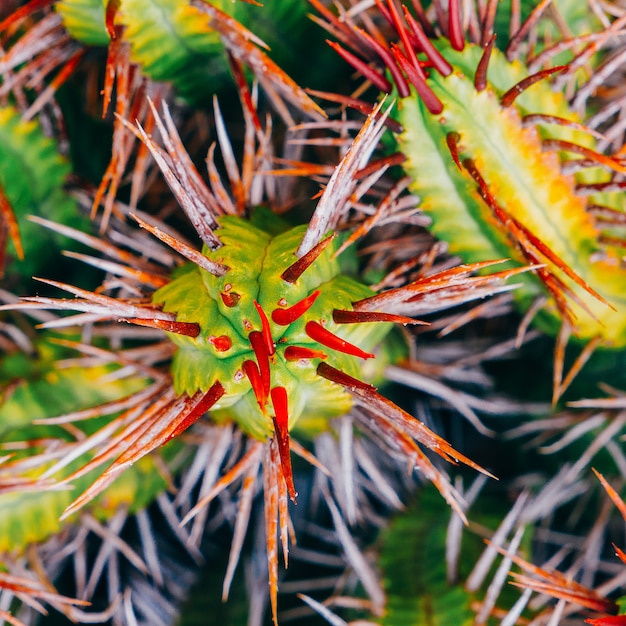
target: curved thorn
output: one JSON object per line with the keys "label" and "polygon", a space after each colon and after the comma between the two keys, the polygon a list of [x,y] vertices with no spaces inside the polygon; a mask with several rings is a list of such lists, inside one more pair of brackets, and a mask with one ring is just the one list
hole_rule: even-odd
{"label": "curved thorn", "polygon": [[287,361],[297,361],[303,359],[326,359],[327,355],[322,351],[300,346],[288,345],[284,351],[284,356]]}
{"label": "curved thorn", "polygon": [[200,328],[199,324],[192,322],[178,322],[170,320],[137,318],[118,318],[117,322],[124,322],[140,326],[162,330],[164,331],[194,338],[198,337],[200,333]]}
{"label": "curved thorn", "polygon": [[262,334],[269,357],[275,353],[275,347],[272,336],[271,330],[268,319],[264,311],[259,303],[255,299],[253,303],[259,315],[261,321],[262,329]]}
{"label": "curved thorn", "polygon": [[257,331],[252,331],[249,335],[249,340],[257,359],[261,379],[265,397],[269,396],[271,378],[269,356],[266,343],[261,332]]}
{"label": "curved thorn", "polygon": [[340,324],[368,323],[373,322],[377,322],[398,323],[404,325],[430,325],[430,323],[399,315],[381,312],[355,311],[333,309],[332,313],[334,322]]}
{"label": "curved thorn", "polygon": [[365,352],[356,346],[339,337],[326,329],[320,323],[313,321],[306,323],[305,330],[306,334],[312,339],[325,346],[343,353],[355,356],[364,359],[375,358],[374,354]]}
{"label": "curved thorn", "polygon": [[577,154],[605,167],[622,174],[626,173],[626,166],[622,160],[611,157],[586,147],[569,141],[557,139],[546,139],[542,141],[542,148],[556,151],[571,152]]}
{"label": "curved thorn", "polygon": [[496,39],[496,34],[494,33],[484,48],[482,55],[477,67],[474,79],[474,84],[477,92],[484,91],[487,85],[487,79],[488,67]]}
{"label": "curved thorn", "polygon": [[560,72],[568,68],[566,66],[556,66],[556,67],[543,70],[540,71],[527,77],[515,85],[502,96],[500,103],[503,108],[506,108],[512,105],[516,98],[520,95],[527,89],[536,83],[545,78],[549,77],[553,74]]}
{"label": "curved thorn", "polygon": [[317,244],[290,266],[281,274],[281,278],[288,283],[294,284],[298,279],[319,256],[332,241],[335,238],[336,234],[331,235]]}
{"label": "curved thorn", "polygon": [[249,360],[245,360],[242,365],[242,369],[250,382],[254,395],[261,410],[265,415],[265,409],[267,402],[267,395],[265,391],[259,368],[256,362]]}
{"label": "curved thorn", "polygon": [[292,306],[286,309],[276,308],[271,314],[272,319],[277,325],[286,326],[294,322],[304,314],[313,304],[320,294],[320,290],[316,290],[308,296]]}
{"label": "curved thorn", "polygon": [[342,371],[331,366],[323,362],[318,365],[316,372],[318,375],[330,381],[352,390],[359,389],[373,392],[377,390],[374,386],[360,380],[352,377]]}
{"label": "curved thorn", "polygon": [[283,476],[292,502],[296,502],[297,493],[294,486],[292,469],[290,457],[289,439],[288,408],[288,398],[286,389],[281,386],[271,388],[271,396],[275,414],[273,419],[276,435]]}
{"label": "curved thorn", "polygon": [[453,131],[448,133],[446,137],[446,142],[454,162],[460,171],[464,170],[460,161],[459,154],[458,144],[461,138],[458,132]]}

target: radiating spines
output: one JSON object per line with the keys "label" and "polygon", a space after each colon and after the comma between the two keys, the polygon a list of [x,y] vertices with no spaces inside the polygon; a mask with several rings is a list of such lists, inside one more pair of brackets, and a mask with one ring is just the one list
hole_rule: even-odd
{"label": "radiating spines", "polygon": [[[373,298],[371,290],[344,276],[333,276],[339,269],[330,250],[325,250],[293,284],[281,280],[286,256],[292,257],[304,229],[296,229],[269,239],[264,236],[254,246],[251,238],[242,249],[240,238],[235,235],[244,224],[240,218],[226,216],[220,220],[223,246],[209,255],[219,255],[229,268],[242,267],[239,258],[242,252],[262,261],[258,275],[241,276],[230,287],[239,291],[241,299],[232,303],[223,301],[221,281],[233,279],[233,268],[222,277],[207,273],[202,279],[198,266],[189,267],[156,292],[155,300],[163,305],[162,310],[153,306],[141,306],[60,284],[85,302],[58,302],[59,307],[110,314],[131,322],[152,308],[155,320],[171,321],[181,325],[178,333],[174,324],[169,331],[177,348],[172,370],[174,377],[187,377],[177,383],[179,398],[171,389],[159,399],[158,406],[147,409],[130,424],[122,421],[110,425],[120,431],[98,453],[93,460],[65,480],[77,480],[89,470],[109,460],[114,462],[67,510],[68,515],[83,506],[115,480],[126,467],[176,436],[214,406],[235,419],[243,430],[262,440],[273,432],[280,442],[278,449],[282,474],[291,496],[295,497],[289,454],[289,430],[303,411],[339,414],[350,409],[350,402],[337,401],[346,380],[354,380],[346,387],[370,413],[369,419],[391,428],[389,436],[393,445],[400,446],[433,481],[452,504],[459,506],[444,475],[435,469],[412,439],[439,450],[446,460],[457,459],[478,467],[373,390],[368,383],[357,381],[354,358],[373,358],[373,354],[328,330],[334,308],[342,305],[344,311],[358,300]],[[328,349],[324,354],[333,365],[317,367],[317,374],[339,386],[335,391],[314,381],[314,369],[307,375],[300,363],[278,365],[286,345],[310,344]],[[390,318],[383,317],[369,322],[341,324],[341,331],[367,347],[377,345],[388,330]],[[295,300],[296,314],[287,331],[264,311],[285,310],[293,293],[318,287],[321,293],[299,307],[300,300]],[[439,288],[456,284],[453,271],[450,276],[431,281]],[[260,411],[255,418],[248,403],[238,404],[250,396]],[[35,299],[34,304],[43,307],[56,306],[51,299]],[[182,331],[184,325],[195,325],[201,332],[190,334]],[[225,332],[216,336],[216,322],[223,317]],[[304,379],[295,388],[291,379],[294,374]],[[250,314],[239,307],[250,298]],[[89,447],[101,448],[96,437],[89,441]],[[206,303],[198,303],[197,298],[204,290]],[[261,302],[250,296],[249,291],[262,295]],[[219,315],[211,315],[211,301],[219,311]],[[326,371],[340,373],[339,378],[326,375]],[[230,327],[240,322],[239,330],[234,333]],[[384,412],[393,416],[391,423],[383,417]],[[207,320],[199,322],[200,316],[208,314]],[[239,345],[231,354],[236,337]],[[232,336],[231,342],[217,341]],[[313,360],[323,357],[313,354]]]}
{"label": "radiating spines", "polygon": [[[403,80],[413,84],[416,95],[404,98],[397,111],[404,128],[398,139],[407,158],[403,165],[414,178],[410,188],[421,198],[421,207],[433,217],[433,233],[449,243],[450,251],[471,262],[509,256],[536,267],[536,273],[551,297],[551,312],[542,316],[544,326],[551,316],[593,346],[599,336],[606,346],[624,342],[624,304],[619,288],[619,250],[603,237],[586,209],[588,196],[610,191],[602,201],[623,211],[619,173],[624,166],[619,155],[603,154],[594,147],[594,131],[587,129],[560,93],[551,91],[546,83],[553,75],[570,75],[584,55],[575,56],[567,66],[527,69],[520,63],[510,63],[493,47],[492,28],[497,3],[490,3],[482,15],[482,48],[470,43],[476,34],[467,33],[468,43],[461,47],[459,35],[451,35],[459,6],[453,2],[447,11],[436,1],[437,27],[447,38],[456,37],[456,44],[428,37],[421,18],[413,18],[407,9],[402,16],[395,5],[378,2],[378,13],[395,29],[397,42],[371,44],[371,36],[356,28],[349,36],[328,11],[324,15],[335,33],[372,64],[387,68],[400,95],[404,94]],[[548,3],[541,3],[524,23],[518,23],[518,33],[527,33],[537,26]],[[530,300],[542,290],[529,275],[523,279],[527,287],[517,293],[519,298]],[[567,385],[560,379],[555,385],[555,400]],[[384,50],[386,44],[393,51],[395,70]],[[373,33],[372,21],[362,21]],[[564,217],[553,223],[555,211]],[[489,128],[480,142],[481,128]],[[515,181],[523,179],[523,183],[517,191]],[[527,120],[520,129],[519,116]],[[538,126],[528,128],[532,118]],[[561,370],[558,358],[554,371]],[[501,146],[492,153],[494,142]],[[397,68],[406,76],[398,78]]]}
{"label": "radiating spines", "polygon": [[[220,365],[221,379],[229,391],[226,407],[245,393],[244,374],[252,388],[255,400],[262,414],[268,416],[270,388],[286,386],[289,392],[290,417],[294,423],[305,407],[306,385],[301,390],[294,386],[290,376],[298,377],[303,364],[294,355],[304,347],[307,356],[314,359],[330,350],[334,353],[373,357],[352,342],[351,337],[365,339],[369,348],[375,346],[388,330],[389,325],[345,325],[342,330],[332,328],[332,306],[350,307],[350,301],[372,294],[371,290],[351,279],[339,276],[339,265],[333,258],[333,248],[320,248],[319,255],[292,283],[281,278],[288,263],[298,263],[295,252],[305,227],[290,229],[274,237],[234,216],[225,216],[219,219],[219,232],[223,247],[208,253],[208,258],[231,268],[224,276],[216,276],[190,266],[155,293],[154,301],[162,304],[164,312],[175,313],[177,322],[198,323],[201,331],[196,338],[172,337],[180,349],[174,360],[174,378],[178,390],[194,393],[194,384],[207,385],[202,380],[203,363],[208,367],[211,360]],[[252,427],[251,419],[245,418],[246,427],[259,434],[270,425]],[[242,419],[246,411],[242,408],[236,411]],[[297,349],[287,356],[286,350],[292,346]]]}

